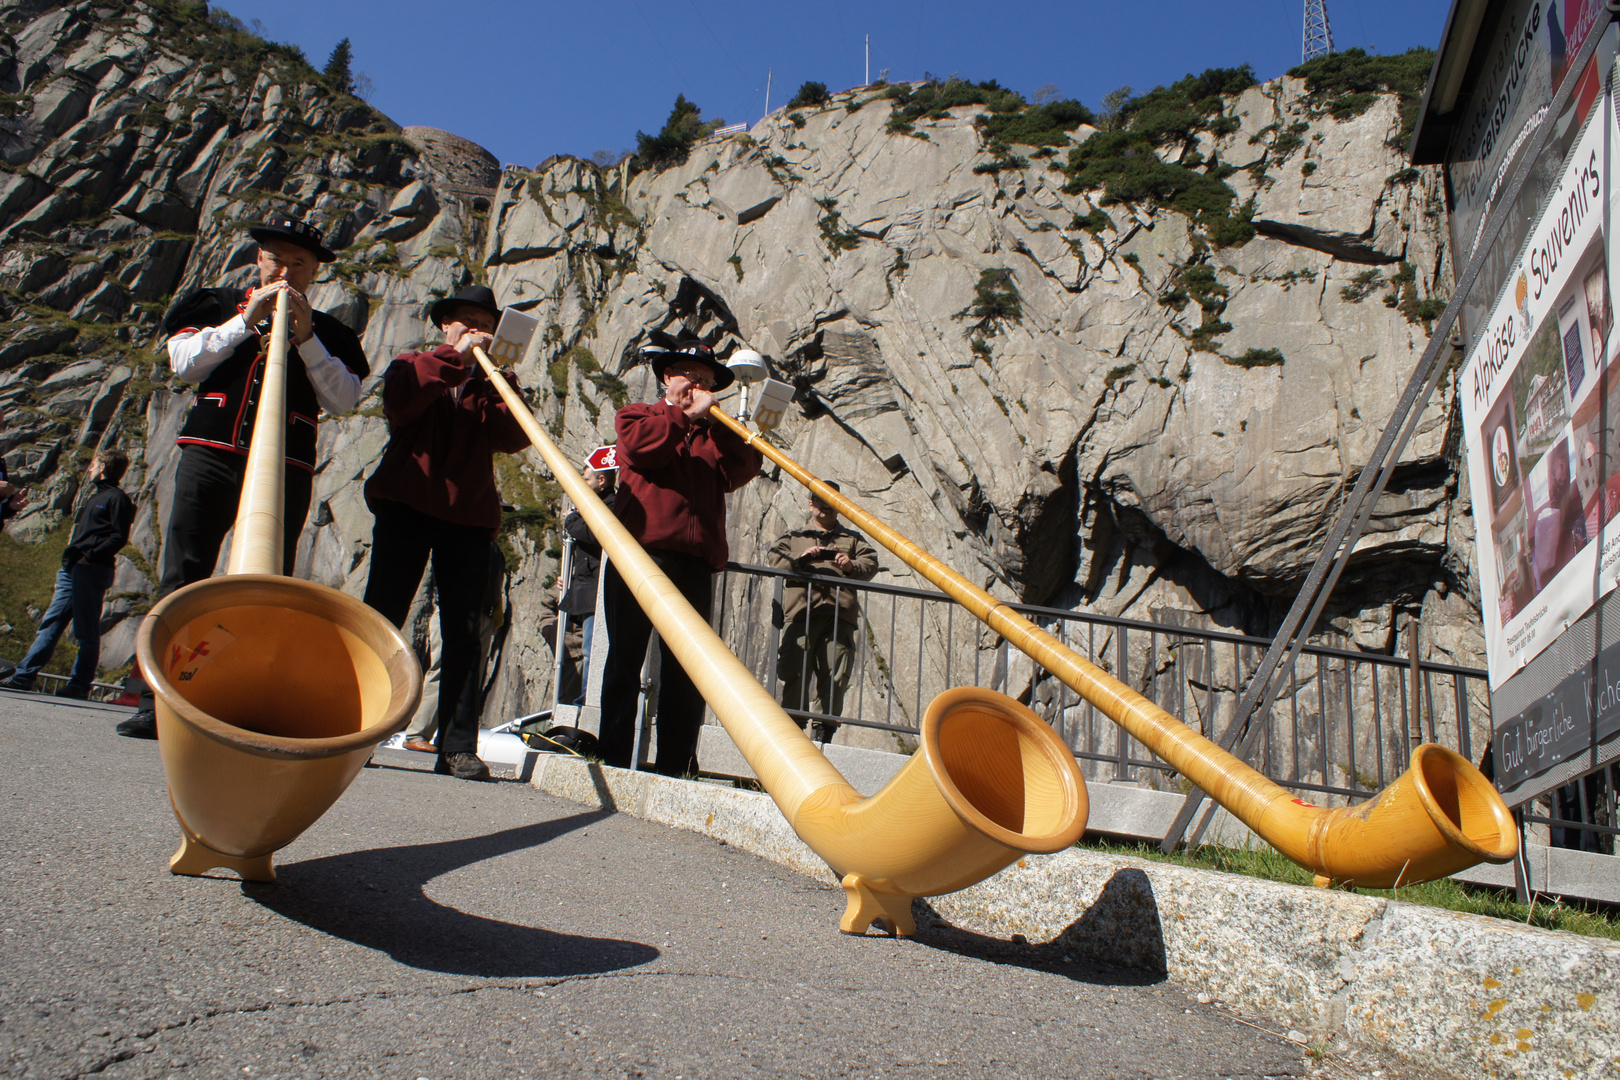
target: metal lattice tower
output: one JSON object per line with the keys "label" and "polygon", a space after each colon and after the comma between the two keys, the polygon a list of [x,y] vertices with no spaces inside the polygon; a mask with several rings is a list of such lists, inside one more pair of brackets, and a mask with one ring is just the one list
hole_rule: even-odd
{"label": "metal lattice tower", "polygon": [[1302,62],[1332,53],[1334,49],[1331,27],[1326,8],[1326,0],[1305,0],[1304,11],[1304,25]]}

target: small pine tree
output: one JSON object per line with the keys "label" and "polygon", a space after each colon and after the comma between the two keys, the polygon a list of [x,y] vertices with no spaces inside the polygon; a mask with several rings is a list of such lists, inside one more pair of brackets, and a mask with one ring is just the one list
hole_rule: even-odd
{"label": "small pine tree", "polygon": [[700,108],[680,94],[677,98],[669,118],[661,131],[656,136],[637,131],[637,163],[643,168],[658,170],[685,163],[692,144],[705,133]]}
{"label": "small pine tree", "polygon": [[794,98],[786,106],[791,109],[801,107],[816,107],[824,105],[830,100],[830,94],[825,84],[820,82],[807,81],[802,84]]}
{"label": "small pine tree", "polygon": [[344,38],[334,48],[324,68],[323,75],[330,86],[338,93],[353,94],[355,89],[351,68],[352,52],[350,39]]}

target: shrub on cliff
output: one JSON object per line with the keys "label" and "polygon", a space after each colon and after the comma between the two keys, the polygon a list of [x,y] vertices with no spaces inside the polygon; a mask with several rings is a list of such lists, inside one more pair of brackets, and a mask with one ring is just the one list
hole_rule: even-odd
{"label": "shrub on cliff", "polygon": [[1304,79],[1313,107],[1342,121],[1361,114],[1371,106],[1380,92],[1392,92],[1398,95],[1402,127],[1390,144],[1404,149],[1414,129],[1421,100],[1436,55],[1434,49],[1418,46],[1399,55],[1370,55],[1359,47],[1319,57],[1290,69],[1290,76]]}
{"label": "shrub on cliff", "polygon": [[830,94],[825,84],[820,82],[805,81],[799,88],[793,99],[789,101],[786,107],[790,109],[802,107],[816,107],[826,104],[830,99]]}
{"label": "shrub on cliff", "polygon": [[1197,153],[1184,152],[1179,160],[1162,160],[1157,149],[1176,139],[1185,143],[1198,132],[1230,133],[1238,122],[1224,113],[1225,97],[1253,86],[1256,80],[1250,66],[1214,68],[1110,105],[1112,129],[1094,135],[1069,153],[1067,192],[1102,189],[1102,203],[1151,201],[1183,213],[1204,228],[1215,247],[1241,246],[1254,236],[1252,204],[1236,207],[1236,194],[1223,180],[1232,170],[1215,160],[1205,162]]}
{"label": "shrub on cliff", "polygon": [[1223,134],[1236,129],[1236,121],[1223,115],[1224,96],[1240,93],[1257,82],[1252,68],[1246,64],[1236,68],[1210,68],[1197,75],[1190,74],[1167,87],[1161,86],[1125,101],[1119,107],[1115,124],[1139,134],[1157,146],[1172,137],[1188,139],[1198,130],[1211,130]]}
{"label": "shrub on cliff", "polygon": [[699,106],[688,101],[683,95],[678,95],[669,117],[661,130],[655,136],[637,131],[637,146],[636,163],[640,168],[659,171],[686,163],[693,142],[707,133],[712,126],[704,123]]}
{"label": "shrub on cliff", "polygon": [[896,102],[887,125],[890,132],[912,134],[914,121],[925,119],[943,119],[950,108],[968,105],[984,105],[993,112],[1015,112],[1024,108],[1026,103],[1022,96],[1001,86],[994,79],[974,84],[954,77],[941,81],[931,77],[919,85],[901,84],[889,87],[881,96]]}
{"label": "shrub on cliff", "polygon": [[1096,124],[1096,115],[1078,100],[1066,99],[1042,105],[1031,106],[1016,112],[992,113],[979,117],[978,124],[988,140],[993,142],[1037,146],[1063,146],[1069,142],[1069,133],[1083,124]]}

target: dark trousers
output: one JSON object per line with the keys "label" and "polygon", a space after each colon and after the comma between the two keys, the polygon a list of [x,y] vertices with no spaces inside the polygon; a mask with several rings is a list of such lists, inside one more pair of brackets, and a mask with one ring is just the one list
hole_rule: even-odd
{"label": "dark trousers", "polygon": [[[622,768],[630,765],[639,718],[636,713],[641,668],[645,660],[652,625],[614,565],[609,563],[602,597],[609,643],[602,684],[600,742],[606,763]],[[665,775],[678,776],[697,772],[696,750],[705,701],[666,644],[662,649],[658,694],[656,770]],[[648,553],[702,618],[710,619],[712,600],[712,571],[705,559],[656,549]]]}
{"label": "dark trousers", "polygon": [[[185,445],[176,472],[168,522],[163,538],[163,568],[156,601],[182,587],[207,578],[213,573],[224,536],[235,522],[247,457],[211,447]],[[284,575],[292,575],[298,542],[311,502],[312,474],[299,466],[287,465],[284,474]]]}
{"label": "dark trousers", "polygon": [[442,653],[436,742],[440,755],[476,752],[480,724],[479,611],[489,573],[491,529],[454,523],[430,516],[398,502],[379,500],[373,508],[375,519],[370,567],[364,602],[401,628],[431,557],[438,597]]}
{"label": "dark trousers", "polygon": [[70,623],[79,648],[68,686],[71,691],[89,691],[98,669],[100,642],[100,619],[104,594],[114,580],[114,568],[81,563],[58,571],[52,602],[40,622],[36,638],[27,654],[17,668],[14,677],[30,682],[51,659],[62,634]]}

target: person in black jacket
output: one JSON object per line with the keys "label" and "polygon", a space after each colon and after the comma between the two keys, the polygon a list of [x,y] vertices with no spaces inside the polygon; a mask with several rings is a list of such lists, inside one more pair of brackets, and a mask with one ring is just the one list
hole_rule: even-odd
{"label": "person in black jacket", "polygon": [[38,673],[51,659],[63,631],[71,623],[79,647],[68,685],[58,696],[86,699],[97,672],[100,653],[100,623],[103,597],[113,581],[115,556],[126,545],[136,506],[118,485],[130,462],[122,450],[106,449],[96,453],[84,475],[86,483],[94,486],[94,492],[78,515],[76,526],[63,555],[52,601],[42,618],[35,641],[15,672],[1,684],[12,689],[31,690]]}
{"label": "person in black jacket", "polygon": [[[315,228],[286,216],[273,216],[248,231],[259,246],[256,257],[259,285],[251,289],[207,288],[182,298],[164,317],[170,367],[179,379],[199,387],[177,441],[181,449],[163,542],[161,578],[154,601],[212,574],[224,536],[234,524],[264,371],[264,354],[279,292],[289,296],[285,485],[284,489],[284,573],[292,574],[298,539],[309,511],[316,458],[317,417],[321,409],[336,415],[356,406],[370,367],[357,334],[335,317],[312,309],[306,295],[322,263],[336,260]],[[145,695],[141,710],[117,726],[121,735],[156,738],[155,716]]]}

